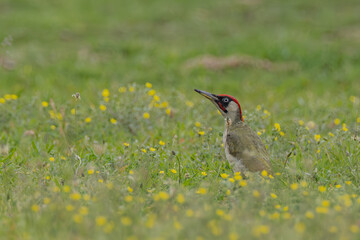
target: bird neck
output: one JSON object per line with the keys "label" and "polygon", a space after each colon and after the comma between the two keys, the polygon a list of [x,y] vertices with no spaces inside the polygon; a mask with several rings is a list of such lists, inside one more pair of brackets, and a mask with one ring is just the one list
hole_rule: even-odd
{"label": "bird neck", "polygon": [[232,111],[227,113],[226,118],[225,116],[226,125],[230,126],[231,125],[239,122],[243,122],[243,117],[240,109],[236,110],[238,111]]}

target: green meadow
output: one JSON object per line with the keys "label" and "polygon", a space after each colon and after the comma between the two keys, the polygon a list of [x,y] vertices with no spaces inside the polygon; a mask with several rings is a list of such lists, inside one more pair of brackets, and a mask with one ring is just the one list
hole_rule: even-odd
{"label": "green meadow", "polygon": [[[360,239],[360,67],[360,4],[358,0],[292,0],[165,1],[125,0],[86,1],[4,0],[0,2],[0,146],[0,239],[122,239],[127,240],[204,239],[346,239]],[[271,157],[273,172],[249,173],[245,179],[233,172],[226,160],[222,143],[224,121],[212,104],[195,92],[195,88],[218,94],[230,94],[239,100],[247,124],[260,135]]]}

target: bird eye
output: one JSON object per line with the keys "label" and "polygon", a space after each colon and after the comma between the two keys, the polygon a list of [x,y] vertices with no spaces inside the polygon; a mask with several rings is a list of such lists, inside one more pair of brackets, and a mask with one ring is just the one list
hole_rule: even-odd
{"label": "bird eye", "polygon": [[226,103],[230,101],[229,100],[228,98],[224,98],[222,101]]}

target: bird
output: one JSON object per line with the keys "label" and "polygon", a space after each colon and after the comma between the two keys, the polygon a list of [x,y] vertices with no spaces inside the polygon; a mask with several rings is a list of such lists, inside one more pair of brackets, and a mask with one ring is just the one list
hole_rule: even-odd
{"label": "bird", "polygon": [[243,177],[245,177],[247,172],[262,172],[265,170],[268,174],[272,174],[270,159],[270,157],[263,142],[256,132],[251,129],[244,121],[240,104],[237,99],[232,96],[225,94],[216,95],[202,90],[194,89],[195,91],[211,101],[217,108],[225,120],[225,128],[223,136],[223,144],[225,151],[225,156],[234,172],[240,172]]}

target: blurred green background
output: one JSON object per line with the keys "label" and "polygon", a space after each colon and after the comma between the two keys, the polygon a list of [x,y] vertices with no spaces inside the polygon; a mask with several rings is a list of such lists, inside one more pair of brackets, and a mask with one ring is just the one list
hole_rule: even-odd
{"label": "blurred green background", "polygon": [[[2,62],[6,59],[14,64],[0,69],[1,95],[9,92],[21,95],[35,95],[39,93],[46,98],[68,99],[75,92],[80,92],[82,97],[91,101],[99,90],[123,85],[130,82],[143,83],[150,82],[163,93],[178,90],[188,98],[200,99],[191,90],[197,88],[215,92],[232,94],[249,108],[265,102],[274,111],[285,109],[290,111],[301,105],[309,105],[314,101],[320,101],[317,111],[322,108],[322,103],[340,107],[343,99],[350,95],[357,95],[360,88],[360,51],[360,2],[356,0],[339,1],[335,0],[322,1],[306,0],[257,0],[201,1],[197,0],[171,1],[160,0],[146,1],[141,0],[103,1],[89,0],[65,1],[31,0],[1,0],[0,5],[0,39],[12,36],[11,46],[2,47],[0,51]],[[234,56],[250,56],[259,61],[268,60],[275,64],[293,64],[297,67],[290,69],[264,69],[253,64],[214,70],[201,67],[187,68],[188,61],[206,55],[221,57]]]}

